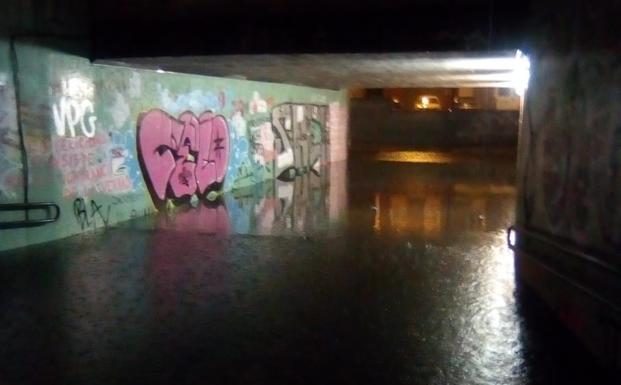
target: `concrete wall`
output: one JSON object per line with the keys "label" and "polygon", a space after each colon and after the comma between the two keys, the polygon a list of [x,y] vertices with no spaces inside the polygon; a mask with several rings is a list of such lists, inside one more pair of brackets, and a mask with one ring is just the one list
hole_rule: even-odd
{"label": "concrete wall", "polygon": [[384,98],[378,99],[353,99],[350,104],[351,112],[351,136],[352,148],[374,146],[444,147],[502,145],[512,146],[517,144],[518,121],[519,113],[515,111],[457,111],[453,112],[423,111],[418,112],[395,109]]}
{"label": "concrete wall", "polygon": [[0,163],[2,166],[0,169],[0,203],[4,203],[14,201],[21,201],[23,198],[23,182],[22,171],[23,167],[21,155],[21,143],[18,130],[17,121],[17,113],[15,95],[15,87],[11,70],[10,55],[10,50],[8,42],[0,39]]}
{"label": "concrete wall", "polygon": [[621,66],[621,55],[609,45],[609,37],[618,36],[609,24],[609,15],[618,14],[620,6],[570,2],[559,7],[539,8],[538,13],[545,30],[538,31],[531,57],[531,80],[526,100],[519,149],[518,182],[519,191],[517,221],[519,231],[517,257],[518,272],[521,278],[538,292],[570,329],[607,363],[621,367],[621,195]]}
{"label": "concrete wall", "polygon": [[521,203],[519,215],[520,223],[570,241],[601,255],[607,262],[621,267],[621,259],[616,255],[621,248],[621,110],[618,101],[621,96],[621,71],[617,67],[618,58],[611,55],[592,55],[561,57],[540,55],[536,59],[526,105],[521,138]]}
{"label": "concrete wall", "polygon": [[[91,65],[84,57],[64,53],[62,42],[43,39],[18,38],[15,42],[15,66],[6,60],[9,47],[8,39],[0,40],[0,164],[0,203],[23,202],[22,154],[27,157],[29,201],[47,201],[57,203],[61,209],[60,221],[42,228],[1,230],[0,250],[51,240],[113,224],[158,210],[169,210],[181,207],[194,208],[221,203],[224,192],[240,191],[271,181],[294,184],[298,178],[316,178],[319,184],[328,182],[325,164],[346,159],[347,129],[347,93],[302,87]],[[17,121],[19,114],[26,152],[21,151]],[[16,87],[12,80],[15,74],[18,80]],[[20,96],[16,102],[15,88]]]}

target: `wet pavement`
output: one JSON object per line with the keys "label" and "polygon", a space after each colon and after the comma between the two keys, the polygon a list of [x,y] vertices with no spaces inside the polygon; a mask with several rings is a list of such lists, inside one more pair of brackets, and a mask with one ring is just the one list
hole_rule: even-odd
{"label": "wet pavement", "polygon": [[320,176],[308,175],[293,182],[280,182],[222,196],[210,206],[189,206],[146,218],[138,218],[115,228],[3,254],[0,259],[0,384],[516,384],[587,384],[608,382],[591,359],[527,290],[516,285],[512,254],[505,244],[505,229],[512,223],[515,203],[514,164],[510,161],[463,159],[456,163],[444,154],[429,162],[428,155],[368,155],[352,158],[348,167],[337,163]]}

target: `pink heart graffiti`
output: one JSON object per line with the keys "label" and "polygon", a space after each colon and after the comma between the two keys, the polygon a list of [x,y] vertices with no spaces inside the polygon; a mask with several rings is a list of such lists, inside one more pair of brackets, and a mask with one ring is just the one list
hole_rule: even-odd
{"label": "pink heart graffiti", "polygon": [[177,119],[159,109],[153,109],[141,115],[138,122],[138,151],[146,181],[156,203],[162,203],[168,198],[177,199],[196,195],[203,198],[210,187],[223,182],[228,164],[229,150],[229,140],[227,123],[224,117],[216,115],[209,111],[202,113],[198,118],[191,112],[184,112]]}

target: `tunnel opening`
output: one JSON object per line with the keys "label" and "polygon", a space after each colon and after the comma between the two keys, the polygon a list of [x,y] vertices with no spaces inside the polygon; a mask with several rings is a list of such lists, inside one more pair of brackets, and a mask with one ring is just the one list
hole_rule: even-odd
{"label": "tunnel opening", "polygon": [[[133,58],[99,59],[95,63],[155,70],[161,73],[169,72],[188,73],[237,79],[263,81],[333,89],[348,90],[349,117],[348,148],[351,153],[375,150],[379,158],[395,159],[396,153],[389,155],[380,150],[422,150],[441,150],[448,155],[451,149],[475,149],[490,153],[502,147],[515,150],[524,93],[528,85],[530,62],[520,50],[477,53],[468,52],[432,53],[252,55],[190,56],[170,58]],[[413,151],[408,159],[417,161]],[[428,156],[417,158],[421,161],[432,159]],[[450,157],[436,157],[437,162]]]}
{"label": "tunnel opening", "polygon": [[[419,167],[409,171],[430,176],[427,182],[413,182],[419,185],[439,183],[437,188],[419,189],[419,194],[432,196],[434,191],[445,191],[445,199],[434,199],[436,209],[426,211],[426,223],[436,222],[435,236],[440,235],[438,226],[446,222],[451,199],[447,192],[456,190],[470,191],[473,202],[468,210],[453,215],[467,217],[467,227],[501,231],[510,226],[511,199],[515,198],[516,148],[525,90],[528,86],[530,61],[520,50],[493,52],[458,52],[363,54],[295,54],[198,56],[98,59],[95,64],[103,67],[153,71],[159,75],[196,74],[234,80],[289,84],[296,86],[340,90],[342,104],[347,106],[338,117],[324,96],[312,96],[308,105],[280,105],[262,92],[253,91],[249,102],[229,100],[214,104],[214,111],[224,113],[225,118],[237,119],[245,125],[232,134],[231,148],[245,143],[252,159],[235,165],[248,170],[256,160],[273,166],[277,182],[274,187],[278,216],[290,208],[291,204],[307,185],[322,187],[338,209],[333,209],[326,222],[333,222],[349,203],[361,197],[347,179],[371,180],[363,176],[378,162],[419,163]],[[211,201],[199,198],[204,194],[186,194],[180,210],[187,216],[196,215],[190,199],[227,207],[223,194]],[[316,223],[291,218],[281,226],[288,231],[312,232],[322,228],[321,220]],[[355,204],[375,207],[375,228],[381,216],[383,198],[377,194]],[[251,194],[251,186],[228,185],[233,195]],[[424,218],[416,210],[409,212],[403,205],[400,216],[415,221]],[[161,186],[159,204],[175,202],[166,198]],[[269,227],[245,231],[269,234]],[[471,189],[468,179],[483,174]],[[166,90],[168,99],[179,98],[173,92]],[[395,183],[384,178],[376,178],[391,186]],[[231,113],[226,105],[238,103]],[[433,165],[442,170],[434,177]],[[499,214],[494,213],[496,205],[503,208]],[[220,87],[221,96],[228,91]],[[256,118],[262,113],[270,116]],[[175,192],[168,187],[169,196]],[[428,219],[431,212],[436,219]],[[492,203],[485,203],[492,196]]]}

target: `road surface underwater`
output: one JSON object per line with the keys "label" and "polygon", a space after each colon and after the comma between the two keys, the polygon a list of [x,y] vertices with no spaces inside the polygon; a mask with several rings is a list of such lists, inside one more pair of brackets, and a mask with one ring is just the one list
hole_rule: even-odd
{"label": "road surface underwater", "polygon": [[509,161],[409,162],[396,157],[351,158],[349,165],[335,164],[319,176],[310,173],[291,182],[279,182],[225,195],[217,204],[193,206],[136,219],[112,228],[1,254],[0,263],[0,384],[290,384],[543,384],[602,383],[607,380],[591,359],[529,292],[515,281],[512,252],[506,246],[506,228],[513,223],[515,199],[515,164]]}

